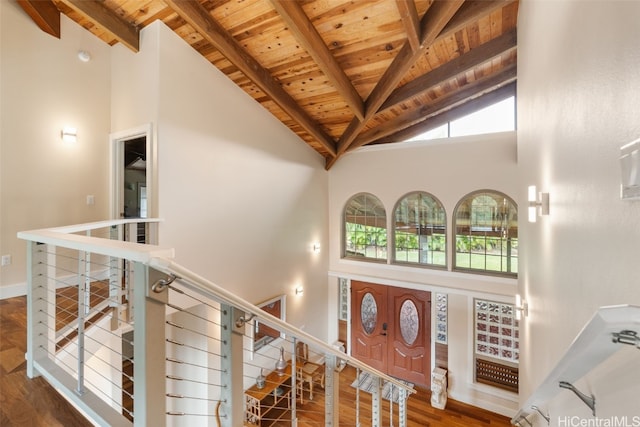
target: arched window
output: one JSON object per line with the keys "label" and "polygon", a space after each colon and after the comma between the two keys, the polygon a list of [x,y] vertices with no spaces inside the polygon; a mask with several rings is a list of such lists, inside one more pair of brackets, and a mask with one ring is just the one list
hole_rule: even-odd
{"label": "arched window", "polygon": [[512,275],[517,275],[518,270],[517,205],[507,196],[499,192],[487,190],[467,194],[458,204],[454,214],[455,243],[454,270],[479,270],[492,273]]}
{"label": "arched window", "polygon": [[359,193],[351,198],[346,204],[344,212],[344,229],[343,256],[350,258],[363,258],[383,260],[387,260],[387,237],[386,212],[382,203],[376,196],[368,193]]}
{"label": "arched window", "polygon": [[424,192],[414,192],[407,195],[398,202],[394,210],[395,223],[394,228],[394,260],[397,262],[436,266],[446,266],[446,215],[445,210],[441,202],[431,194]]}

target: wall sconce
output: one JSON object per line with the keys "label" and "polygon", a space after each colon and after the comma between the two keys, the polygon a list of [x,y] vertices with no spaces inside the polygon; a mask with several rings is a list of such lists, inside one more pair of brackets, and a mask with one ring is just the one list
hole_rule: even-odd
{"label": "wall sconce", "polygon": [[519,293],[516,295],[515,308],[515,314],[516,320],[521,320],[522,316],[528,316],[528,304],[526,301],[522,300],[522,298]]}
{"label": "wall sconce", "polygon": [[77,129],[73,127],[64,127],[61,132],[61,137],[64,142],[76,143],[77,139]]}
{"label": "wall sconce", "polygon": [[315,253],[319,253],[321,248],[320,243],[314,243],[312,247],[313,252]]}
{"label": "wall sconce", "polygon": [[538,193],[535,185],[528,186],[528,200],[529,204],[528,211],[528,221],[534,223],[536,222],[538,216],[545,215],[549,215],[549,193],[544,193],[540,192]]}
{"label": "wall sconce", "polygon": [[302,286],[298,286],[297,288],[296,286],[295,292],[296,296],[302,296],[304,292],[304,290]]}

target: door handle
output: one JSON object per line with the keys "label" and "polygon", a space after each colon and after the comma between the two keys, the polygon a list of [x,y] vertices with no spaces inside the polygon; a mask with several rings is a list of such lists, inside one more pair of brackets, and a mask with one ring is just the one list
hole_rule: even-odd
{"label": "door handle", "polygon": [[383,331],[381,334],[381,335],[386,336],[387,334],[387,327],[388,327],[387,323],[383,323],[382,327]]}

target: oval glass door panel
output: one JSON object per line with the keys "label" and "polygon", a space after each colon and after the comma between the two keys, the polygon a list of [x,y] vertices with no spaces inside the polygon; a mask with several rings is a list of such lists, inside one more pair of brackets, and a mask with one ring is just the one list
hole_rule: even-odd
{"label": "oval glass door panel", "polygon": [[364,330],[367,334],[372,334],[375,328],[377,321],[377,305],[375,299],[372,294],[368,292],[364,296],[361,303],[361,310],[360,308],[362,325]]}
{"label": "oval glass door panel", "polygon": [[402,304],[399,316],[400,331],[403,338],[407,345],[413,345],[418,337],[419,329],[419,317],[417,308],[413,301],[409,300],[405,300]]}

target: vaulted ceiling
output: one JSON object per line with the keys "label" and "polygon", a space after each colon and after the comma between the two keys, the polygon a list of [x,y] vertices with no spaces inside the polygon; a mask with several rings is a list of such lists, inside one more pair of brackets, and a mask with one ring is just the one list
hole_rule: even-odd
{"label": "vaulted ceiling", "polygon": [[139,50],[139,30],[159,19],[326,159],[327,170],[345,153],[365,145],[397,143],[515,94],[516,68],[516,33],[518,0],[161,0],[16,0],[42,30],[60,38],[60,14],[64,14],[110,45],[121,43],[135,51]]}

